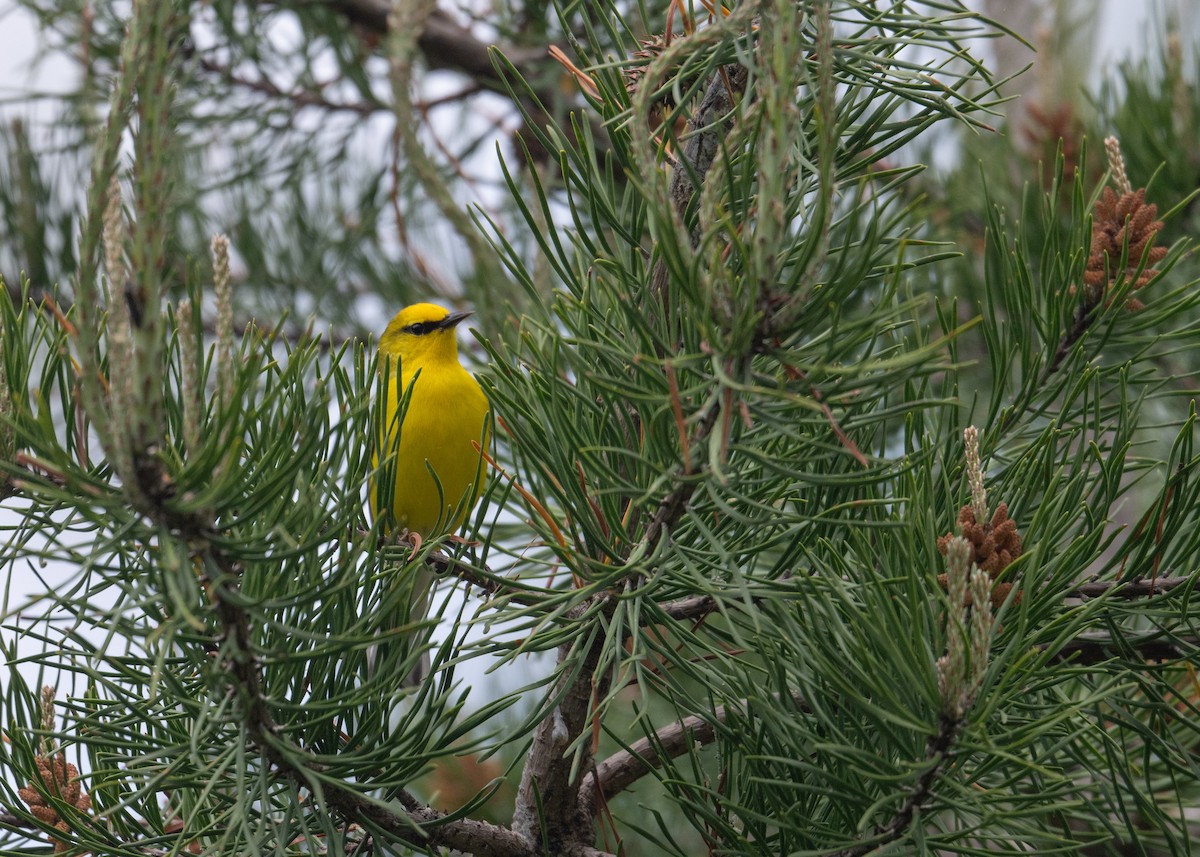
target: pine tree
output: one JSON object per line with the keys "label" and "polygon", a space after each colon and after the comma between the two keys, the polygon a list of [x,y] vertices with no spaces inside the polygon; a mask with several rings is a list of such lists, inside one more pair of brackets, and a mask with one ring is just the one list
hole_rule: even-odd
{"label": "pine tree", "polygon": [[[1200,305],[1192,246],[1196,89],[1169,39],[1159,69],[1125,67],[1095,96],[1093,117],[1036,104],[1027,127],[999,137],[1000,84],[975,54],[1003,29],[957,4],[774,0],[733,5],[531,3],[494,12],[499,51],[433,3],[199,4],[134,0],[132,7],[40,8],[89,70],[58,131],[74,138],[58,151],[24,125],[8,129],[0,310],[0,438],[6,662],[0,716],[0,853],[128,854],[784,854],[1191,854],[1200,786],[1195,582],[1200,544],[1195,392]],[[474,366],[495,410],[491,480],[461,537],[400,540],[370,521],[363,502],[376,457],[380,371],[371,340],[395,303],[433,294],[478,308]],[[498,160],[504,202],[470,210],[461,200],[484,156],[469,120],[447,148],[420,70],[449,66],[473,82],[452,99],[467,118],[499,102],[520,121]],[[921,168],[922,149],[959,132],[984,159],[947,174]],[[420,572],[439,578],[429,620],[406,616],[407,582]],[[391,144],[365,157],[362,125],[379,120]],[[51,178],[56,167],[87,193],[77,206]],[[432,673],[414,689],[402,681],[427,653]],[[488,669],[522,677],[509,685],[481,680]],[[1107,137],[1101,158],[1078,128]]]}

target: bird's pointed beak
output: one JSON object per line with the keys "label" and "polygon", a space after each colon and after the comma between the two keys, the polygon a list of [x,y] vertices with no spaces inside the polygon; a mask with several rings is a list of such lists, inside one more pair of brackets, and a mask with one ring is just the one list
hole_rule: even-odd
{"label": "bird's pointed beak", "polygon": [[473,315],[471,311],[450,312],[437,326],[442,329],[448,329],[452,328]]}

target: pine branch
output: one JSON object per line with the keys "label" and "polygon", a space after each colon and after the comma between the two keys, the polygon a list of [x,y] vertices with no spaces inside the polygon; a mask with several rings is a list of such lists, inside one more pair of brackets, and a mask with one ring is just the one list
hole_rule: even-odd
{"label": "pine branch", "polygon": [[953,745],[962,725],[962,720],[943,715],[937,733],[927,741],[925,758],[928,765],[888,824],[876,828],[875,835],[860,844],[833,853],[830,857],[862,857],[902,838],[908,830],[915,816],[930,797],[937,779],[950,757]]}
{"label": "pine branch", "polygon": [[[748,70],[739,64],[721,68],[712,77],[701,102],[688,124],[684,137],[686,141],[672,171],[669,189],[670,201],[676,212],[683,217],[716,159],[722,141],[729,133],[729,123],[720,121],[730,114],[737,101],[745,92],[748,79]],[[659,301],[663,300],[669,279],[669,273],[665,259],[660,258],[653,270],[650,283],[650,294]],[[693,248],[698,244],[703,225],[697,221],[691,230],[691,243]]]}
{"label": "pine branch", "polygon": [[[529,839],[503,827],[471,819],[459,819],[437,824],[446,815],[423,804],[406,791],[400,790],[397,796],[404,812],[389,809],[348,786],[335,784],[322,777],[320,787],[325,803],[352,820],[367,821],[394,836],[400,841],[415,847],[447,847],[484,857],[531,857],[538,852],[530,847]],[[293,760],[308,755],[293,745],[284,753],[278,727],[261,691],[261,668],[254,654],[254,646],[247,614],[240,606],[237,582],[239,572],[235,564],[208,540],[205,549],[221,570],[221,578],[209,582],[216,610],[225,632],[227,642],[233,642],[233,656],[227,661],[231,688],[241,695],[246,732],[278,772],[299,786],[305,786],[310,776],[324,772],[324,766],[310,760],[300,763]],[[422,836],[414,835],[413,826],[421,827]]]}
{"label": "pine branch", "polygon": [[29,819],[9,813],[0,813],[0,827],[4,827],[17,830],[38,829]]}
{"label": "pine branch", "polygon": [[289,102],[297,108],[314,107],[333,113],[346,112],[365,117],[390,109],[387,105],[374,101],[336,102],[328,100],[318,91],[306,89],[296,89],[286,92],[264,74],[256,78],[250,78],[205,56],[200,56],[197,61],[200,69],[240,88],[263,95],[269,98]]}
{"label": "pine branch", "polygon": [[1167,594],[1180,587],[1197,584],[1197,576],[1184,577],[1143,578],[1131,581],[1094,581],[1082,584],[1067,592],[1065,597],[1070,598],[1076,597],[1095,598],[1107,595],[1114,598],[1131,599]]}
{"label": "pine branch", "polygon": [[[430,68],[456,71],[466,74],[489,89],[508,96],[504,80],[494,66],[490,53],[492,49],[499,50],[527,81],[545,78],[540,66],[548,62],[548,47],[522,48],[511,45],[496,45],[480,40],[443,10],[437,9],[430,14],[417,38],[417,45]],[[324,5],[356,25],[376,35],[383,36],[389,32],[388,20],[393,4],[387,0],[324,0]],[[542,104],[554,104],[559,97],[552,90],[535,91]]]}
{"label": "pine branch", "polygon": [[[643,738],[633,743],[628,750],[619,751],[597,764],[585,779],[580,792],[580,803],[584,811],[591,813],[599,812],[604,803],[624,791],[647,774],[659,768],[668,760],[684,755],[693,747],[711,744],[716,738],[717,726],[727,721],[727,706],[719,705],[711,714],[703,717],[694,715],[672,723],[657,731],[653,739]],[[793,701],[802,710],[807,710],[807,705],[799,695],[793,695]]]}
{"label": "pine branch", "polygon": [[1096,305],[1089,306],[1085,301],[1075,307],[1072,325],[1062,336],[1056,347],[1055,352],[1051,360],[1044,368],[1037,382],[1039,388],[1045,385],[1049,378],[1056,373],[1076,343],[1082,338],[1096,318]]}
{"label": "pine branch", "polygon": [[[138,457],[135,470],[150,506],[144,510],[157,524],[177,533],[192,545],[196,556],[209,558],[220,574],[203,578],[223,630],[222,646],[231,691],[240,697],[244,728],[251,741],[260,749],[277,774],[302,787],[327,769],[294,744],[286,747],[262,689],[262,667],[255,653],[257,648],[239,590],[240,568],[217,543],[217,533],[205,512],[178,512],[167,503],[177,490],[158,457]],[[344,814],[349,819],[367,821],[413,847],[447,847],[485,857],[531,857],[539,851],[531,847],[529,839],[508,829],[473,819],[456,819],[439,824],[446,815],[423,804],[407,792],[399,791],[400,812],[383,806],[347,785],[336,784],[321,776],[320,789],[325,804]]]}
{"label": "pine branch", "polygon": [[628,749],[614,754],[596,765],[585,781],[580,793],[580,804],[587,811],[597,813],[604,803],[622,792],[650,772],[661,767],[666,760],[678,757],[688,752],[689,747],[708,745],[715,740],[717,724],[726,721],[726,706],[718,706],[710,717],[690,716],[658,730],[653,741],[647,737],[639,740]]}
{"label": "pine branch", "polygon": [[709,595],[703,595],[684,598],[660,604],[659,609],[667,616],[678,621],[688,621],[702,618],[712,612],[716,607],[716,597]]}
{"label": "pine branch", "polygon": [[499,596],[508,601],[525,606],[536,606],[543,603],[543,599],[523,591],[514,586],[507,586],[504,581],[492,572],[486,569],[481,573],[443,553],[432,553],[426,559],[426,563],[436,574],[454,577],[485,592],[489,596],[494,597]]}
{"label": "pine branch", "polygon": [[[1178,661],[1186,659],[1195,659],[1200,648],[1200,636],[1193,635],[1168,637],[1164,635],[1142,636],[1135,639],[1096,633],[1084,633],[1062,645],[1054,652],[1054,660],[1069,661],[1087,666],[1103,664],[1131,655],[1148,662]],[[1047,649],[1049,645],[1042,645],[1041,650]]]}
{"label": "pine branch", "polygon": [[[1105,596],[1130,600],[1167,594],[1180,587],[1198,583],[1196,577],[1164,577],[1156,580],[1146,579],[1131,581],[1094,581],[1078,585],[1064,594],[1063,598],[1095,598]],[[710,594],[683,598],[660,604],[659,608],[667,617],[680,621],[700,619],[716,609],[717,599]]]}
{"label": "pine branch", "polygon": [[[553,691],[560,701],[539,723],[535,730],[531,748],[523,767],[513,818],[513,829],[527,841],[534,842],[547,853],[559,854],[576,853],[594,840],[593,817],[577,799],[583,776],[572,772],[584,772],[592,767],[590,742],[583,740],[575,755],[568,752],[572,745],[586,733],[591,725],[592,701],[608,694],[609,676],[596,674],[604,643],[603,634],[596,634],[577,669],[563,672]],[[571,661],[578,639],[559,648],[558,663],[559,668]],[[566,621],[581,619],[595,605],[586,601],[568,613]],[[616,603],[609,599],[600,608],[610,616]]]}

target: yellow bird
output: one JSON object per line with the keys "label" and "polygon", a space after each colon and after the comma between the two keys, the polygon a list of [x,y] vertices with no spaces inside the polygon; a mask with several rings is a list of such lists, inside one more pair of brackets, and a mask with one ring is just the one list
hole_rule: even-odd
{"label": "yellow bird", "polygon": [[[486,477],[485,462],[480,451],[489,448],[488,401],[478,382],[459,362],[455,327],[472,314],[468,312],[451,312],[436,305],[421,303],[404,308],[392,319],[379,341],[380,356],[391,363],[378,457],[395,453],[395,482],[388,498],[382,485],[372,484],[369,494],[372,517],[378,518],[381,502],[388,502],[396,526],[427,537],[457,530],[483,490]],[[406,394],[409,400],[401,421],[395,417]]]}

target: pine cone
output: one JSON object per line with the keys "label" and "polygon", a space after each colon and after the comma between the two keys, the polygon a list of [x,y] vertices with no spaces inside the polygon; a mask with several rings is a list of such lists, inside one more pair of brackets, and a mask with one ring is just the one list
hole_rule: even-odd
{"label": "pine cone", "polygon": [[[35,759],[39,775],[37,781],[31,781],[28,787],[18,790],[18,796],[29,806],[31,814],[44,823],[64,833],[69,833],[71,829],[67,822],[59,817],[57,809],[44,797],[43,792],[48,792],[53,796],[73,806],[83,814],[91,809],[91,798],[83,793],[76,766],[67,763],[63,752],[53,757],[40,756]],[[70,846],[69,842],[51,837],[56,853],[67,850]]]}
{"label": "pine cone", "polygon": [[[1015,584],[1004,582],[994,584],[991,590],[990,597],[991,604],[994,610],[998,610],[1005,602]],[[944,573],[937,576],[938,584],[944,590],[948,589],[948,575]],[[970,607],[973,603],[973,598],[969,590],[964,597],[964,606]],[[1018,592],[1013,603],[1019,605],[1022,593]]]}
{"label": "pine cone", "polygon": [[[1083,127],[1072,105],[1064,102],[1053,108],[1031,104],[1027,110],[1029,122],[1022,130],[1031,155],[1049,164],[1053,164],[1058,154],[1060,143],[1063,162],[1062,174],[1067,180],[1074,175],[1079,166],[1080,142],[1083,135]],[[1048,187],[1054,174],[1052,170],[1047,169],[1042,176]]]}
{"label": "pine cone", "polygon": [[[1093,304],[1098,303],[1117,278],[1133,279],[1132,290],[1144,288],[1159,272],[1150,266],[1160,262],[1169,250],[1164,246],[1151,246],[1164,224],[1157,217],[1157,205],[1146,203],[1144,188],[1118,196],[1112,188],[1106,187],[1095,208],[1089,257],[1084,276],[1085,293]],[[1140,300],[1129,298],[1124,306],[1134,312],[1144,306]],[[1124,252],[1127,264],[1123,271],[1116,270]],[[1144,261],[1147,267],[1138,275],[1138,268]]]}
{"label": "pine cone", "polygon": [[626,91],[632,98],[645,75],[649,65],[666,48],[666,39],[661,35],[656,35],[648,39],[640,40],[642,48],[634,52],[632,56],[637,62],[627,67],[623,70]]}
{"label": "pine cone", "polygon": [[[962,536],[970,542],[974,549],[974,564],[994,579],[1022,553],[1021,539],[1014,521],[1008,518],[1007,504],[1001,503],[996,509],[991,521],[981,525],[976,522],[974,510],[971,504],[964,505],[958,515],[957,520]],[[939,551],[944,554],[952,533],[939,538],[937,543]]]}

